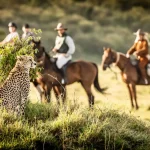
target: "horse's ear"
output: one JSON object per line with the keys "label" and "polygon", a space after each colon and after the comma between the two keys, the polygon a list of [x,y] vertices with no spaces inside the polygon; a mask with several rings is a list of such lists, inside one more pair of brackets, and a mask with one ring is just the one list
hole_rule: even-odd
{"label": "horse's ear", "polygon": [[38,40],[38,44],[41,44],[41,40]]}
{"label": "horse's ear", "polygon": [[111,52],[111,48],[109,46],[108,51]]}
{"label": "horse's ear", "polygon": [[107,48],[103,47],[103,51],[107,50],[105,49]]}

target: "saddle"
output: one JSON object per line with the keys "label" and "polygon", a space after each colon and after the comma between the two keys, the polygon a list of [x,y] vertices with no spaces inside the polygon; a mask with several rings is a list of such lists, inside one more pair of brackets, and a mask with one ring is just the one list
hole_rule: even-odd
{"label": "saddle", "polygon": [[67,68],[72,62],[72,60],[70,60],[60,69],[59,70],[60,74],[62,74],[62,72],[65,73]]}
{"label": "saddle", "polygon": [[69,65],[70,64],[72,63],[72,60],[69,60],[63,67],[66,69]]}
{"label": "saddle", "polygon": [[67,68],[71,62],[71,60],[69,60],[60,70],[59,68],[59,73],[60,73],[62,77],[61,82],[63,84],[67,84],[68,82],[66,71]]}
{"label": "saddle", "polygon": [[[138,63],[139,65],[139,60],[135,58],[133,59],[134,58],[130,59],[131,64],[136,67],[138,73],[141,77],[140,67],[139,69]],[[148,76],[150,76],[150,59],[149,61],[145,68]]]}
{"label": "saddle", "polygon": [[[62,74],[62,73],[61,69],[58,68],[56,64],[57,58],[51,57],[50,60],[53,64],[53,67],[54,71],[55,71],[60,74]],[[70,60],[61,68],[65,71],[70,63],[72,63],[72,60]]]}

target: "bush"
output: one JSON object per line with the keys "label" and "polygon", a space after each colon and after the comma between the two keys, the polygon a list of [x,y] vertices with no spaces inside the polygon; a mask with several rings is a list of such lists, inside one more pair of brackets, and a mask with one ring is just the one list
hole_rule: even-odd
{"label": "bush", "polygon": [[[36,49],[33,49],[33,45],[32,44],[28,44],[28,41],[32,40],[32,37],[30,37],[26,40],[22,40],[18,39],[19,38],[14,39],[14,44],[7,43],[7,44],[1,46],[0,49],[0,57],[1,55],[0,60],[0,82],[3,82],[9,74],[12,69],[15,65],[17,56],[22,55],[30,55],[34,57],[34,53],[38,52],[37,51]],[[31,70],[31,78],[34,78],[36,76],[36,72],[39,71],[39,68],[34,69],[36,70]],[[40,32],[40,30],[38,31],[34,30],[35,34],[38,34],[36,33]],[[40,37],[36,37],[37,39]]]}

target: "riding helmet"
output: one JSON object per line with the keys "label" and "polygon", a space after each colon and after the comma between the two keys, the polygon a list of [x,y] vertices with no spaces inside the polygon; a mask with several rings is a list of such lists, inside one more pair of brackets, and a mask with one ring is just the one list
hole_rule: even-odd
{"label": "riding helmet", "polygon": [[17,26],[14,22],[10,22],[8,25],[8,27],[13,27],[17,28]]}

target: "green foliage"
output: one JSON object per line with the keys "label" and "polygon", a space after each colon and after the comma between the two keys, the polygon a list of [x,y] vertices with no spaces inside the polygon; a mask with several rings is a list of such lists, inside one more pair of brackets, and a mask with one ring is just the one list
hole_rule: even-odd
{"label": "green foliage", "polygon": [[[23,38],[22,40],[18,39],[19,38],[14,39],[14,44],[8,43],[0,47],[0,82],[3,82],[9,74],[9,73],[15,65],[17,56],[22,55],[30,55],[34,57],[34,53],[38,52],[37,51],[37,49],[33,49],[33,44],[29,44],[29,40],[30,42],[32,39],[32,37],[29,37],[29,38],[25,40]],[[36,76],[36,72],[40,70],[41,69],[37,67],[35,70],[31,70],[30,73],[32,79],[34,79]],[[33,31],[37,36],[39,32],[40,34],[41,32],[41,30],[33,30]],[[38,35],[37,38],[36,35],[34,41],[35,40],[39,40],[39,39]]]}
{"label": "green foliage", "polygon": [[[18,5],[17,10],[12,8],[7,9],[3,9],[0,11],[2,14],[0,22],[3,28],[0,30],[5,29],[5,31],[0,37],[3,40],[4,34],[8,30],[6,25],[14,15],[18,26],[18,32],[21,31],[21,27],[24,22],[28,23],[33,27],[37,28],[41,28],[43,32],[41,40],[42,40],[42,44],[48,52],[51,50],[54,44],[57,33],[54,30],[58,22],[63,22],[68,29],[68,34],[72,36],[73,40],[75,41],[76,51],[73,56],[73,59],[83,59],[100,63],[99,59],[100,61],[103,50],[103,48],[108,46],[118,51],[125,53],[132,45],[136,36],[132,34],[140,28],[146,32],[149,32],[149,28],[150,24],[149,19],[149,11],[141,6],[143,5],[133,6],[131,4],[131,8],[127,11],[121,11],[120,8],[122,3],[126,5],[130,4],[132,1],[127,3],[126,0],[110,0],[98,2],[97,0],[92,1],[90,0],[84,0],[84,2],[79,0],[74,0],[69,3],[68,0],[60,1],[56,0],[56,1],[47,0],[50,5],[48,5],[43,8],[42,6],[46,4],[47,1],[45,1],[38,7],[27,5]],[[20,12],[18,15],[18,11]]]}
{"label": "green foliage", "polygon": [[59,0],[45,0],[44,2],[41,0],[32,0],[24,1],[26,0],[19,1],[21,0],[15,0],[15,3],[13,0],[9,0],[5,1],[6,0],[1,0],[1,2],[0,6],[2,7],[6,6],[8,7],[13,6],[11,5],[13,2],[13,5],[25,4],[32,6],[46,6],[48,4],[52,5],[53,4],[58,5],[62,5],[62,6],[67,4],[75,2],[79,2],[81,3],[85,2],[89,3],[93,5],[99,5],[97,6],[104,5],[107,7],[116,8],[120,7],[121,9],[126,10],[131,8],[135,6],[142,6],[144,8],[149,9],[149,4],[150,4],[149,0],[134,0],[130,1],[124,0],[65,0],[61,1]]}

